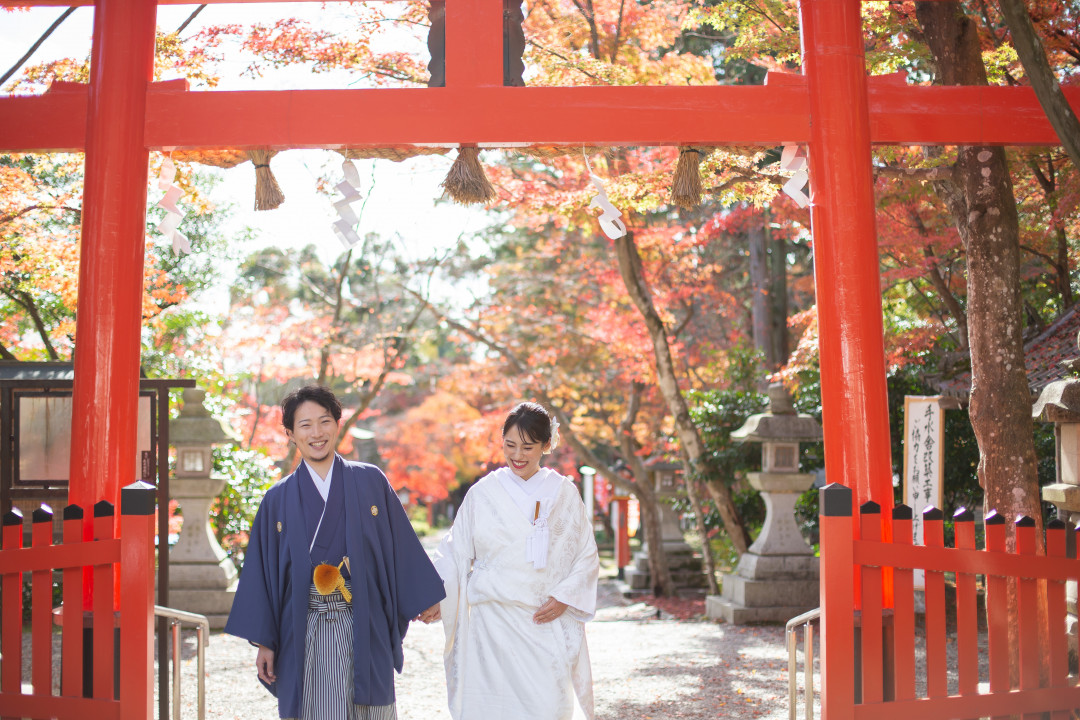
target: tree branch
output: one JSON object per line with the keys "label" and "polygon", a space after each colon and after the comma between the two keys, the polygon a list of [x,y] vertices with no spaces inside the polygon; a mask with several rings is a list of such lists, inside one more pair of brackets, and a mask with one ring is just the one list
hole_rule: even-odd
{"label": "tree branch", "polygon": [[999,6],[1012,36],[1013,44],[1039,101],[1051,124],[1076,168],[1080,170],[1080,123],[1064,95],[1047,59],[1045,51],[1032,22],[1026,4],[1021,0],[999,0]]}

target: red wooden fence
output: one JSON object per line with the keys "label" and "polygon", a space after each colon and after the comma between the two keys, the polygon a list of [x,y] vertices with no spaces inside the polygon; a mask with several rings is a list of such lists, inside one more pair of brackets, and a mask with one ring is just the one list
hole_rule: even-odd
{"label": "red wooden fence", "polygon": [[[0,556],[0,595],[4,614],[0,618],[0,718],[78,718],[82,720],[147,720],[151,717],[152,683],[154,532],[155,487],[139,481],[122,489],[120,539],[113,538],[113,505],[103,501],[93,507],[93,541],[83,541],[84,509],[73,504],[63,510],[63,544],[53,545],[53,512],[44,506],[32,514],[31,548],[23,548],[23,516],[16,509],[3,516]],[[53,571],[62,570],[63,605],[61,637],[61,680],[59,696],[52,693]],[[22,674],[22,579],[27,572],[31,579],[31,640],[29,688],[24,690]],[[114,629],[116,622],[113,574],[119,572],[119,699],[114,694]],[[84,622],[92,628],[93,658],[93,687],[83,687]],[[92,612],[83,613],[83,582],[92,578],[93,590]]]}
{"label": "red wooden fence", "polygon": [[[985,547],[976,550],[974,518],[966,509],[955,514],[955,548],[944,547],[942,512],[932,507],[924,513],[924,545],[912,546],[912,509],[902,505],[892,509],[893,543],[881,542],[883,520],[878,504],[869,501],[860,508],[856,532],[851,489],[833,483],[820,490],[821,576],[821,704],[823,720],[944,720],[1024,714],[1025,718],[1049,712],[1054,720],[1067,720],[1080,705],[1080,687],[1069,673],[1065,582],[1080,580],[1080,560],[1067,556],[1068,527],[1057,519],[1046,526],[1046,556],[1036,555],[1035,522],[1026,516],[1015,521],[1017,552],[1006,552],[1006,519],[992,511],[985,519]],[[925,674],[917,678],[913,569],[925,569]],[[946,572],[955,575],[955,692],[949,690],[946,591]],[[985,678],[979,675],[978,583],[981,576],[985,592],[988,669]],[[895,603],[890,615],[882,606],[882,568],[893,568]],[[1014,586],[1018,603],[1016,643],[1009,643],[1008,587]],[[1019,663],[1018,684],[1010,684],[1010,659]],[[854,600],[857,588],[863,601],[857,628]],[[917,679],[926,690],[917,694]]]}

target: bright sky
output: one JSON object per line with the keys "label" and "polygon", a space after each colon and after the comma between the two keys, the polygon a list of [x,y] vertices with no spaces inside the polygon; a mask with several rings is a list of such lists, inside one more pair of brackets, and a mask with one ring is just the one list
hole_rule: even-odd
{"label": "bright sky", "polygon": [[[443,197],[439,185],[451,164],[453,155],[416,158],[399,163],[387,161],[356,161],[368,201],[358,229],[360,234],[373,231],[388,237],[397,233],[413,257],[425,257],[485,228],[493,219],[481,209],[459,207]],[[277,210],[253,212],[254,170],[250,162],[221,173],[223,181],[212,196],[215,200],[233,205],[236,210],[229,229],[254,228],[262,244],[291,247],[315,243],[329,262],[345,249],[330,228],[336,216],[329,199],[316,193],[316,179],[321,173],[340,180],[341,156],[331,151],[295,150],[279,154],[270,163],[287,200]],[[329,28],[342,21],[344,10],[338,6],[307,2],[268,5],[240,4],[210,4],[185,30],[182,37],[190,37],[204,26],[230,23],[272,22],[278,18],[298,16]],[[27,12],[0,12],[0,73],[7,71],[62,12],[65,8],[35,8]],[[255,80],[240,75],[247,62],[237,57],[233,77],[224,77],[219,90],[348,87],[352,81],[345,73],[315,75],[298,67],[276,72]],[[93,12],[91,6],[77,9],[40,47],[26,64],[33,64],[63,57],[84,57],[89,55]],[[159,7],[158,26],[165,31],[174,31],[198,5]],[[423,51],[423,45],[409,38],[411,50]]]}

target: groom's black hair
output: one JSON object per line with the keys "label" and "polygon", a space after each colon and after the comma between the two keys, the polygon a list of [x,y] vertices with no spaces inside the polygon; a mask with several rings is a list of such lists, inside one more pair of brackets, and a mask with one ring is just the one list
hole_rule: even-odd
{"label": "groom's black hair", "polygon": [[309,401],[314,402],[322,407],[330,413],[336,422],[341,420],[342,412],[342,405],[331,390],[323,386],[315,385],[307,385],[287,395],[281,403],[282,413],[282,424],[289,432],[293,430],[294,419],[297,408],[305,402]]}

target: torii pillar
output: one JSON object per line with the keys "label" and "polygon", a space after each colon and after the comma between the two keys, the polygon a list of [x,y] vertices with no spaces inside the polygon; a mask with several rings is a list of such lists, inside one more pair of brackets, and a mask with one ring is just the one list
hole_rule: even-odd
{"label": "torii pillar", "polygon": [[[870,499],[880,505],[886,524],[882,538],[890,543],[893,500],[880,282],[872,170],[871,140],[860,0],[801,0],[800,8],[804,71],[809,89],[811,131],[809,149],[814,199],[811,206],[826,469],[832,479],[852,489],[857,505]],[[854,630],[849,606],[822,603],[821,628],[822,705],[830,697],[852,697],[850,675],[828,670],[851,663],[851,657],[841,657],[826,637],[850,635]],[[884,605],[892,605],[891,574],[883,576]],[[826,563],[838,560],[823,557],[823,577]]]}
{"label": "torii pillar", "polygon": [[811,133],[809,151],[813,198],[811,210],[818,323],[825,461],[831,480],[851,487],[859,503],[871,500],[879,504],[890,528],[893,495],[878,247],[877,241],[869,111],[860,0],[803,0],[800,4],[803,64],[809,91]]}
{"label": "torii pillar", "polygon": [[[102,499],[118,505],[120,488],[134,481],[140,358],[148,156],[144,136],[147,91],[153,72],[157,3],[153,0],[97,0],[95,4],[86,135],[85,172],[74,371],[69,502],[89,507]],[[92,517],[85,527],[89,539]]]}

